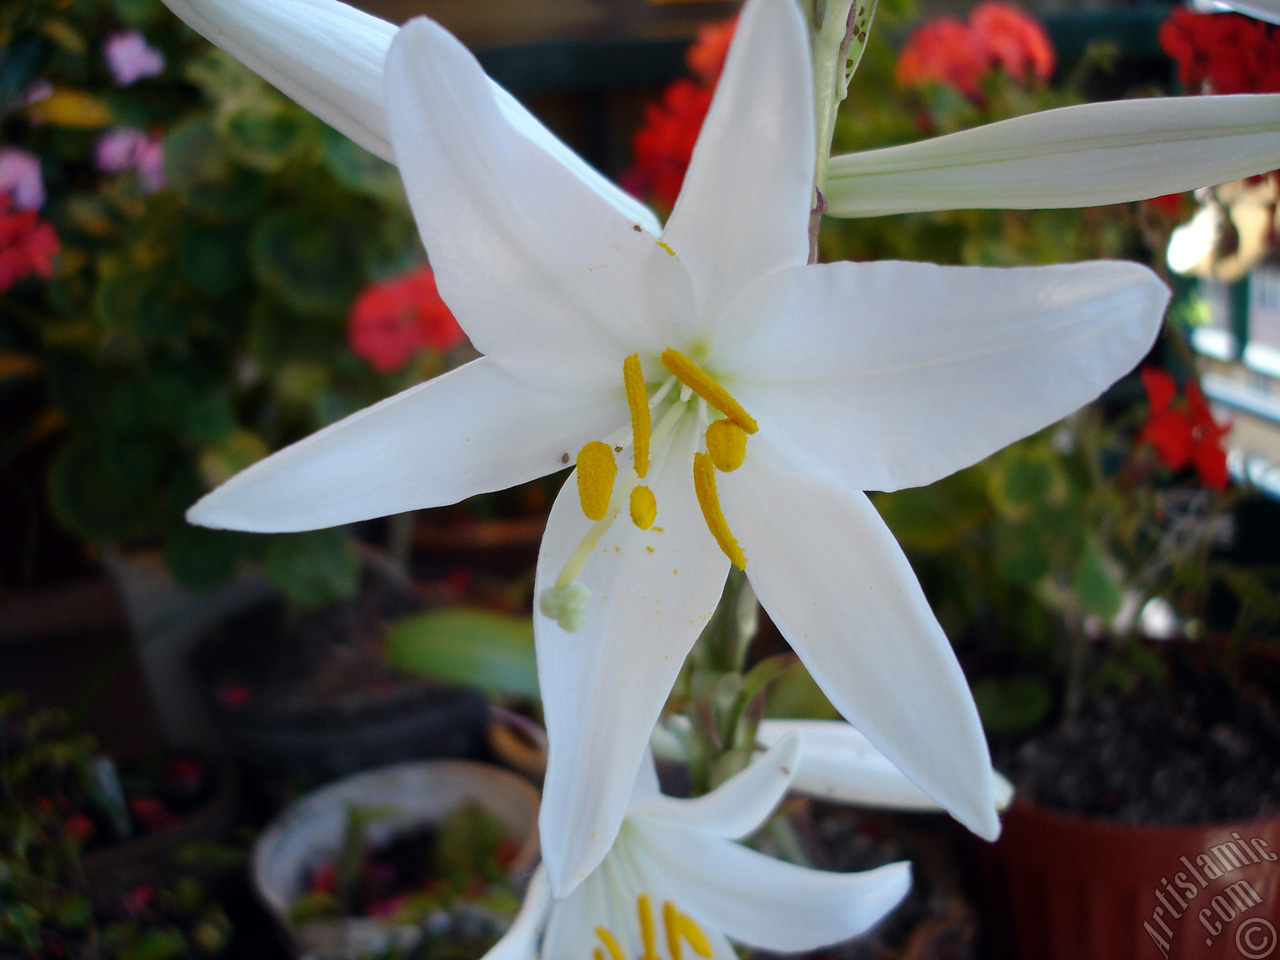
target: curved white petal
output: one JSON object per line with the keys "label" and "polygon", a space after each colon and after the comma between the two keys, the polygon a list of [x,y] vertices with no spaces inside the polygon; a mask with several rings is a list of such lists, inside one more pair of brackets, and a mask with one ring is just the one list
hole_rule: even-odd
{"label": "curved white petal", "polygon": [[899,862],[861,873],[836,873],[809,869],[774,859],[730,841],[691,830],[637,826],[654,859],[664,867],[677,902],[708,926],[721,930],[731,939],[759,949],[793,951],[813,949],[856,936],[876,923],[902,900],[910,888],[910,865]]}
{"label": "curved white petal", "polygon": [[351,415],[249,467],[198,501],[186,514],[190,522],[207,527],[268,532],[317,529],[425,507],[448,504],[479,493],[503,489],[562,469],[562,455],[574,456],[583,443],[626,422],[626,409],[587,395],[574,400],[529,389],[484,357]]}
{"label": "curved white petal", "polygon": [[472,55],[439,25],[420,17],[402,27],[387,58],[387,99],[391,133],[408,195],[443,297],[479,350],[517,376],[553,390],[620,389],[622,359],[637,350],[654,354],[665,347],[657,332],[655,298],[689,286],[686,271],[638,224],[602,200],[565,166],[514,128],[501,111],[491,84]]}
{"label": "curved white petal", "polygon": [[777,273],[765,278],[742,298],[778,303],[775,320],[757,334],[721,350],[717,360],[736,373],[735,394],[760,423],[759,437],[783,447],[787,457],[863,490],[889,490],[931,483],[1059,419],[1094,398],[1143,358],[1159,329],[1169,292],[1152,272],[1135,264],[1109,261],[1027,268],[942,267],[930,264],[884,261],[817,265]]}
{"label": "curved white petal", "polygon": [[998,834],[988,750],[974,702],[950,645],[934,617],[905,556],[864,494],[782,461],[761,429],[742,467],[719,480],[725,515],[748,558],[747,572],[759,600],[834,706],[900,769],[975,833],[990,839]]}
{"label": "curved white petal", "polygon": [[[901,772],[852,725],[838,721],[774,719],[761,721],[756,737],[764,747],[773,747],[785,738],[798,736],[800,741],[799,761],[791,787],[794,792],[824,800],[855,805],[915,811],[938,810],[941,806]],[[1012,798],[1013,786],[993,768],[993,788],[997,809],[1003,809]]]}
{"label": "curved white petal", "polygon": [[[236,58],[315,115],[383,159],[394,163],[384,100],[384,60],[398,27],[336,0],[165,0],[168,6],[192,28]],[[567,167],[593,191],[656,236],[662,227],[649,209],[601,175],[559,139],[502,87],[492,84],[500,108],[513,127]]]}
{"label": "curved white petal", "polygon": [[388,136],[383,96],[383,64],[397,27],[337,0],[164,0],[171,10],[192,28],[267,80],[299,104],[384,160],[395,161]]}
{"label": "curved white petal", "polygon": [[697,829],[712,835],[730,839],[744,838],[761,826],[785,796],[800,761],[800,738],[783,734],[772,739],[768,752],[756,758],[744,769],[704,796],[693,799],[679,799],[659,794],[633,806],[629,816],[651,821]]}
{"label": "curved white petal", "polygon": [[916,143],[832,157],[826,191],[829,215],[850,217],[948,209],[1081,207],[1144,199],[1226,182],[1274,169],[1280,156],[1280,93],[1140,99],[1080,105],[1040,112]]}
{"label": "curved white petal", "polygon": [[1280,3],[1275,0],[1218,0],[1220,5],[1250,16],[1272,23],[1280,23]]}
{"label": "curved white petal", "polygon": [[[637,530],[623,511],[588,560],[579,580],[592,592],[586,624],[571,634],[537,611],[534,619],[538,666],[550,746],[540,819],[544,862],[556,896],[563,897],[599,863],[609,849],[621,823],[651,731],[687,653],[719,598],[729,564],[705,528],[690,481],[693,448],[698,438],[690,426],[676,434],[668,452],[654,451],[649,477],[657,503],[657,521],[650,531]],[[553,506],[539,557],[534,595],[538,596],[551,585],[590,527],[578,504],[574,475],[569,478]]]}
{"label": "curved white petal", "polygon": [[782,266],[807,263],[809,213],[812,203],[815,141],[808,32],[797,4],[772,0],[748,0],[743,9],[717,90],[694,151],[681,192],[666,228],[663,239],[687,265],[694,280],[700,315],[714,323],[716,310],[726,306],[749,279]]}
{"label": "curved white petal", "polygon": [[484,956],[481,960],[534,960],[538,955],[538,945],[540,936],[552,906],[550,891],[543,869],[539,867],[531,876],[521,908],[511,926],[501,938]]}

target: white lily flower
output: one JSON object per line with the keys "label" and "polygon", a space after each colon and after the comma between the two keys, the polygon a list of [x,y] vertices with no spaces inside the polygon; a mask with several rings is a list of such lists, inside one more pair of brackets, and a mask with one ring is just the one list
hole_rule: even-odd
{"label": "white lily flower", "polygon": [[1221,9],[1229,9],[1244,14],[1275,24],[1280,23],[1280,0],[1220,0],[1220,3],[1209,5]]}
{"label": "white lily flower", "polygon": [[759,828],[785,794],[796,760],[797,743],[792,737],[709,794],[694,800],[680,800],[659,794],[649,761],[643,763],[625,820],[611,849],[597,868],[565,900],[552,901],[541,870],[535,873],[517,921],[484,960],[531,960],[535,957],[592,960],[680,960],[684,956],[736,960],[729,939],[759,949],[790,952],[814,949],[861,934],[895,907],[910,889],[910,865],[899,862],[861,873],[831,873],[782,862],[733,842]]}
{"label": "white lily flower", "polygon": [[206,526],[265,531],[311,529],[451,502],[554,472],[577,456],[578,468],[551,511],[538,563],[535,632],[550,744],[541,826],[548,878],[561,896],[601,862],[618,830],[649,735],[686,654],[716,604],[731,560],[748,571],[757,596],[837,708],[920,787],[983,837],[998,833],[986,741],[957,661],[898,545],[863,492],[930,483],[1073,411],[1134,366],[1155,338],[1168,294],[1151,272],[1132,263],[1104,262],[1018,269],[952,268],[905,262],[806,264],[814,157],[811,79],[805,24],[790,0],[748,0],[678,202],[660,238],[621,213],[511,122],[475,59],[441,27],[423,18],[405,26],[394,41],[385,66],[391,139],[441,294],[484,357],[352,416],[250,468],[196,504],[188,518]]}
{"label": "white lily flower", "polygon": [[1040,112],[909,144],[832,157],[824,190],[830,215],[847,217],[968,208],[1026,209],[1091,206],[1144,199],[1222,183],[1265,172],[1280,164],[1280,94],[1241,94],[1128,100],[1079,105]]}
{"label": "white lily flower", "polygon": [[[796,736],[800,748],[797,764],[790,786],[792,792],[816,799],[857,806],[925,812],[942,811],[942,807],[905,775],[861,733],[846,722],[808,719],[765,719],[758,725],[756,740],[761,747],[772,748],[787,736]],[[650,743],[656,757],[684,763],[688,756],[680,733],[689,729],[688,719],[674,716],[669,722],[654,729]],[[993,795],[997,811],[1005,809],[1013,798],[1014,786],[992,767]]]}
{"label": "white lily flower", "polygon": [[[168,7],[193,29],[260,75],[293,100],[377,156],[394,164],[385,99],[385,60],[398,27],[338,0],[164,0]],[[491,91],[507,122],[562,163],[598,195],[655,233],[661,228],[649,209],[601,175],[550,131],[500,85],[491,82]]]}

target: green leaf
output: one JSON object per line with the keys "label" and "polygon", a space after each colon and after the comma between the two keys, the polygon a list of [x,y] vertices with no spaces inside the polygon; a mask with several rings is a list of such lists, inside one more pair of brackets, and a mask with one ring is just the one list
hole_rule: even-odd
{"label": "green leaf", "polygon": [[1028,676],[1016,676],[1007,678],[986,678],[974,684],[973,695],[984,726],[992,734],[1006,734],[1026,732],[1035,729],[1046,719],[1053,705],[1053,695],[1047,684],[1039,678]]}
{"label": "green leaf", "polygon": [[496,863],[496,854],[505,837],[502,823],[477,802],[470,800],[460,805],[440,824],[433,856],[436,877],[459,891],[476,877],[492,881],[499,879],[503,873]]}
{"label": "green leaf", "polygon": [[345,189],[379,200],[404,206],[407,202],[403,186],[397,169],[391,164],[372,154],[347,137],[326,126],[323,133],[323,161],[326,169]]}
{"label": "green leaf", "polygon": [[209,589],[226,581],[235,573],[239,560],[246,552],[246,539],[244,535],[229,531],[213,530],[192,526],[180,520],[168,533],[164,542],[164,555],[170,571],[181,584],[192,590]]}
{"label": "green leaf", "polygon": [[266,172],[276,172],[283,168],[304,145],[303,138],[305,123],[296,110],[271,104],[247,103],[235,108],[223,118],[222,126],[229,146],[236,158],[247,165]]}
{"label": "green leaf", "polygon": [[1072,574],[1073,585],[1083,611],[1109,621],[1119,612],[1123,601],[1123,572],[1117,562],[1105,553],[1095,539],[1090,537],[1078,559]]}
{"label": "green leaf", "polygon": [[321,606],[355,594],[359,584],[360,564],[351,546],[349,536],[343,527],[304,533],[273,535],[267,547],[264,562],[269,576],[289,600],[301,606]]}
{"label": "green leaf", "polygon": [[75,533],[92,543],[125,539],[137,534],[145,524],[151,507],[150,494],[156,481],[154,451],[135,442],[121,441],[114,444],[100,442],[97,438],[82,436],[69,440],[59,452],[50,469],[48,480],[51,505],[58,520]]}
{"label": "green leaf", "polygon": [[173,928],[154,928],[145,931],[132,943],[121,947],[117,955],[119,960],[168,960],[184,955],[187,950],[187,943],[181,932]]}
{"label": "green leaf", "polygon": [[516,695],[535,701],[539,696],[531,618],[513,617],[486,610],[457,607],[425,612],[397,622],[389,628],[386,639],[386,654],[391,663],[419,674],[446,681],[471,686],[493,693]]}
{"label": "green leaf", "polygon": [[784,670],[769,686],[764,713],[767,717],[809,719],[835,719],[840,715],[831,704],[803,665],[797,661]]}
{"label": "green leaf", "polygon": [[248,265],[243,250],[243,237],[241,231],[235,227],[209,228],[195,227],[184,232],[179,244],[178,267],[182,278],[204,293],[215,297],[226,296],[243,284],[248,278]]}
{"label": "green leaf", "polygon": [[268,215],[257,224],[250,237],[253,268],[260,281],[294,310],[308,316],[343,316],[357,293],[363,278],[354,266],[360,262],[360,247],[351,225],[329,219],[314,210],[284,209]]}

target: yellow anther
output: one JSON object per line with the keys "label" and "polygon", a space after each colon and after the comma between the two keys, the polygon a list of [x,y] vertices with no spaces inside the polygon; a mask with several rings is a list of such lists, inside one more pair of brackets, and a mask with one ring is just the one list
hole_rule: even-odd
{"label": "yellow anther", "polygon": [[706,430],[705,437],[707,450],[716,468],[724,472],[734,471],[742,465],[746,454],[747,434],[739,424],[729,419],[720,419],[711,423]]}
{"label": "yellow anther", "polygon": [[630,411],[634,451],[634,466],[637,477],[644,479],[648,471],[651,428],[650,412],[639,353],[626,357],[623,369],[625,388]]}
{"label": "yellow anther", "polygon": [[711,958],[713,954],[711,946],[706,936],[697,923],[689,916],[682,914],[678,914],[681,933],[696,953],[702,958]]}
{"label": "yellow anther", "polygon": [[661,960],[656,951],[655,928],[651,901],[648,895],[641,893],[637,899],[637,906],[640,924],[641,935],[644,951],[640,960]]}
{"label": "yellow anther", "polygon": [[610,960],[626,960],[625,955],[616,937],[606,928],[602,926],[598,926],[595,930],[596,934],[604,944],[609,954]]}
{"label": "yellow anther", "polygon": [[591,441],[583,447],[577,457],[577,480],[581,506],[586,517],[593,521],[602,520],[608,511],[617,470],[614,452],[608,444],[598,441]]}
{"label": "yellow anther", "polygon": [[705,453],[699,452],[694,454],[693,476],[696,495],[708,528],[726,556],[740,569],[745,569],[746,559],[736,539],[730,530],[722,511],[716,487],[715,470],[711,457]]}
{"label": "yellow anther", "polygon": [[593,960],[605,960],[603,952],[599,947],[595,947],[593,951]]}
{"label": "yellow anther", "polygon": [[647,486],[636,486],[630,494],[630,513],[633,523],[640,529],[647,530],[652,526],[656,518],[657,509],[655,496]]}
{"label": "yellow anther", "polygon": [[680,915],[674,903],[666,900],[663,905],[663,922],[667,945],[671,960],[683,960],[683,947],[679,921]]}
{"label": "yellow anther", "polygon": [[689,358],[679,351],[669,348],[660,356],[665,367],[683,383],[725,416],[736,423],[748,434],[756,433],[759,425],[726,390]]}

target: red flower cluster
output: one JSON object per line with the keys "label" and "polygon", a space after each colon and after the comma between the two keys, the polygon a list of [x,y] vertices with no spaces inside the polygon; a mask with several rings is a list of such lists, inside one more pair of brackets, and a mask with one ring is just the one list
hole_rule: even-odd
{"label": "red flower cluster", "polygon": [[672,83],[664,92],[660,103],[646,105],[643,125],[636,133],[633,141],[634,165],[622,178],[623,187],[641,199],[651,199],[668,208],[674,206],[700,130],[709,108],[737,23],[736,17],[700,28],[697,38],[686,53],[686,63],[697,79],[681,79]]}
{"label": "red flower cluster", "polygon": [[0,293],[6,292],[18,282],[34,274],[48,279],[53,273],[53,261],[60,248],[60,242],[52,225],[39,219],[35,210],[24,210],[10,213],[11,197],[0,194]]}
{"label": "red flower cluster", "polygon": [[1177,63],[1180,81],[1188,92],[1222,94],[1280,92],[1280,37],[1276,29],[1261,21],[1233,13],[1200,14],[1187,9],[1177,9],[1161,26],[1158,37],[1162,49]]}
{"label": "red flower cluster", "polygon": [[1141,372],[1142,381],[1148,397],[1150,409],[1147,422],[1138,437],[1138,444],[1151,444],[1161,462],[1176,472],[1193,465],[1203,485],[1219,491],[1225,490],[1228,482],[1226,454],[1221,442],[1231,427],[1217,424],[1200,388],[1194,380],[1187,383],[1184,405],[1174,405],[1178,386],[1169,374],[1156,368],[1146,367]]}
{"label": "red flower cluster", "polygon": [[1057,60],[1054,48],[1042,24],[1015,5],[994,0],[987,0],[973,9],[966,24],[956,17],[946,16],[927,21],[913,32],[896,65],[895,78],[903,86],[915,86],[933,82],[949,86],[975,100],[981,99],[981,81],[1000,68],[1021,83],[1045,83],[1052,74]]}
{"label": "red flower cluster", "polygon": [[349,317],[348,340],[351,349],[380,373],[392,373],[401,370],[413,355],[426,347],[445,352],[464,340],[464,334],[453,315],[439,295],[431,268],[425,267],[396,280],[370,285],[358,298]]}

